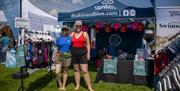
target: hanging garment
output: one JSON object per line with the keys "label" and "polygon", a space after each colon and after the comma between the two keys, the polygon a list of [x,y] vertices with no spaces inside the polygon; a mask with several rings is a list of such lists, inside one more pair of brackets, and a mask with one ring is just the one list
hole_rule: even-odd
{"label": "hanging garment", "polygon": [[155,73],[157,74],[164,68],[169,64],[169,60],[168,56],[165,51],[161,50],[157,55],[159,56],[157,57],[156,55],[155,60]]}
{"label": "hanging garment", "polygon": [[29,48],[28,47],[29,51],[29,61],[32,62],[33,58],[33,46],[31,42],[28,46]]}
{"label": "hanging garment", "polygon": [[155,74],[157,75],[161,72],[162,68],[161,62],[159,58],[157,58],[156,54],[155,56],[155,63],[154,61],[155,65]]}
{"label": "hanging garment", "polygon": [[102,59],[97,59],[96,66],[98,69],[102,63]]}
{"label": "hanging garment", "polygon": [[40,43],[37,47],[38,53],[37,52],[38,55],[37,56],[38,60],[37,67],[42,67],[43,65],[43,48]]}
{"label": "hanging garment", "polygon": [[168,56],[165,51],[162,51],[161,55],[162,65],[164,69],[169,63],[169,60]]}
{"label": "hanging garment", "polygon": [[10,49],[10,50],[6,52],[6,61],[5,66],[8,67],[12,68],[16,67],[16,55],[15,57],[16,50],[14,49]]}
{"label": "hanging garment", "polygon": [[45,46],[43,54],[44,56],[43,55],[44,59],[43,57],[44,61],[44,65],[47,65],[48,63],[48,48],[46,47]]}
{"label": "hanging garment", "polygon": [[51,63],[52,53],[53,48],[49,43],[47,49],[48,47],[48,61],[50,61]]}

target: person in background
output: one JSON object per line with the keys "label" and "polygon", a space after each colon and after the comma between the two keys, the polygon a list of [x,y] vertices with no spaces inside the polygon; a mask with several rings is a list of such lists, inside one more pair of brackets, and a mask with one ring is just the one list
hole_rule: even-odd
{"label": "person in background", "polygon": [[16,46],[17,44],[15,40],[13,41],[9,44],[9,50],[14,52],[14,54],[16,50]]}
{"label": "person in background", "polygon": [[5,62],[6,60],[6,52],[8,48],[8,47],[12,41],[9,37],[7,37],[5,32],[2,32],[2,37],[0,39],[0,44],[2,47],[2,62]]}
{"label": "person in background", "polygon": [[99,70],[100,66],[101,65],[103,60],[104,54],[103,50],[99,49],[101,50],[98,50],[98,52],[96,56],[96,64],[97,72]]}
{"label": "person in background", "polygon": [[[59,85],[59,90],[66,90],[66,88],[65,87],[68,75],[68,67],[70,66],[71,62],[71,51],[70,53],[71,43],[72,41],[70,36],[69,35],[69,28],[67,26],[63,26],[62,29],[60,36],[58,37],[57,38],[55,42],[55,43],[57,47],[57,52],[55,53],[55,57],[53,58],[55,65],[55,71],[56,77],[58,81]],[[63,71],[64,75],[63,73],[63,81],[61,81],[61,72],[62,66],[64,70]]]}
{"label": "person in background", "polygon": [[72,41],[72,61],[74,69],[75,81],[76,87],[75,85],[75,90],[79,90],[80,86],[80,69],[83,73],[84,79],[88,88],[89,91],[94,91],[91,86],[90,78],[88,70],[88,62],[90,59],[90,40],[88,35],[87,32],[84,32],[81,30],[82,26],[82,21],[78,20],[75,23],[75,31],[71,33]]}

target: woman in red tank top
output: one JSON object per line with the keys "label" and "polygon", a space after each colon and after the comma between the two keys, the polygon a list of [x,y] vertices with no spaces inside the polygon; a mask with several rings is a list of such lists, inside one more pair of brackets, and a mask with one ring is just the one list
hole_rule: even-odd
{"label": "woman in red tank top", "polygon": [[72,47],[78,48],[82,48],[86,47],[86,40],[84,32],[81,31],[79,34],[80,37],[78,38],[74,35],[76,34],[73,34],[72,39]]}
{"label": "woman in red tank top", "polygon": [[72,41],[72,61],[74,69],[75,78],[75,82],[76,86],[75,85],[75,90],[79,90],[80,86],[80,69],[83,73],[84,79],[88,88],[89,91],[94,91],[91,86],[89,73],[88,70],[88,62],[90,59],[90,42],[89,37],[87,33],[88,32],[85,32],[81,31],[82,22],[79,20],[75,22],[75,31],[71,33]]}

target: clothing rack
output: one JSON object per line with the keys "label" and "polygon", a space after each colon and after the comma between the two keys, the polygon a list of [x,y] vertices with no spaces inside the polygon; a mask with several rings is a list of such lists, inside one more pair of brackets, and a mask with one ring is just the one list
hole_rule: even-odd
{"label": "clothing rack", "polygon": [[[52,63],[51,56],[52,58],[52,51],[51,49],[52,43],[48,42],[38,42],[38,43],[31,41],[31,44],[27,45],[27,47],[28,47],[32,46],[30,47],[32,48],[30,52],[30,49],[27,51],[29,55],[25,55],[30,57],[28,58],[30,59],[28,59],[25,61],[29,64],[25,65],[29,68],[36,68],[41,66],[42,67],[51,67]],[[44,53],[45,52],[45,53],[47,55],[45,59]],[[35,65],[33,65],[34,63],[32,62],[35,62]],[[47,51],[46,52],[45,51],[46,48]],[[39,52],[40,50],[40,54]],[[44,45],[45,44],[47,45]]]}
{"label": "clothing rack", "polygon": [[159,78],[159,81],[158,81],[156,86],[155,87],[154,91],[170,91],[168,90],[173,91],[179,91],[180,89],[180,80],[179,76],[180,77],[179,73],[180,69],[180,54],[179,54],[172,60],[174,61],[170,61],[172,62],[158,74]]}
{"label": "clothing rack", "polygon": [[176,56],[180,53],[180,37],[179,37],[177,38],[175,39],[177,40],[174,40],[167,46],[157,52],[157,55],[159,56],[155,56],[155,65],[156,63],[155,70],[157,76],[161,71],[164,72],[161,70],[165,69],[163,70],[168,70],[171,65],[172,65],[171,61],[173,61]]}
{"label": "clothing rack", "polygon": [[167,64],[169,65],[165,67],[167,68],[165,68],[157,75],[161,78],[165,77],[163,76],[165,75],[178,63],[180,63],[180,54],[179,54],[174,58],[173,62],[172,60],[170,64]]}

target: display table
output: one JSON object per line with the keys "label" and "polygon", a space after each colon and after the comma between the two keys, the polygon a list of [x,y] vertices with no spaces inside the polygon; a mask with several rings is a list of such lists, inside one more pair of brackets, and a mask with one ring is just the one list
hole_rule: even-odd
{"label": "display table", "polygon": [[107,73],[105,74],[103,73],[104,61],[102,63],[100,66],[100,67],[97,73],[95,81],[96,83],[100,81],[101,80],[107,82],[123,83],[133,83],[137,84],[135,83],[140,84],[150,84],[154,82],[152,82],[153,80],[153,76],[154,78],[153,73],[154,75],[153,71],[154,67],[153,61],[147,60],[148,62],[147,61],[148,65],[147,63],[148,67],[148,72],[147,74],[149,75],[145,76],[139,76],[133,75],[133,66],[134,60],[122,60],[118,59],[117,66],[117,74],[107,74]]}
{"label": "display table", "polygon": [[113,82],[122,83],[120,82],[125,83],[131,83],[132,81],[133,65],[133,60],[119,60],[118,58],[117,67],[117,74],[105,74],[103,73],[104,61],[102,63],[100,66],[100,67],[97,73],[95,82],[99,82],[100,80],[108,82]]}

